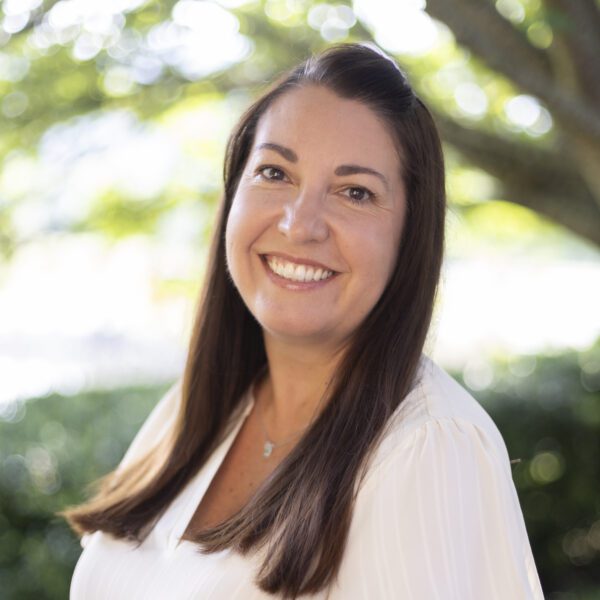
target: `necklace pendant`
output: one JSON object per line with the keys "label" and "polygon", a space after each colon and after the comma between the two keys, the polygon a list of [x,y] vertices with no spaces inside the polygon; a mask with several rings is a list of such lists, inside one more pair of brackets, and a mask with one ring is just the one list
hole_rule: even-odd
{"label": "necklace pendant", "polygon": [[267,459],[271,454],[274,447],[274,444],[269,441],[266,441],[264,445],[263,456]]}

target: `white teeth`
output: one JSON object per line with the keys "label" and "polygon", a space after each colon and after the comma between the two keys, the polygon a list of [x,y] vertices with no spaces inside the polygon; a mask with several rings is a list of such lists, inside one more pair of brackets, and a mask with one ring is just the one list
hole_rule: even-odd
{"label": "white teeth", "polygon": [[315,269],[314,267],[306,265],[299,265],[274,257],[267,257],[267,262],[272,271],[284,278],[295,281],[304,282],[317,281],[327,279],[333,275],[333,271],[320,268]]}

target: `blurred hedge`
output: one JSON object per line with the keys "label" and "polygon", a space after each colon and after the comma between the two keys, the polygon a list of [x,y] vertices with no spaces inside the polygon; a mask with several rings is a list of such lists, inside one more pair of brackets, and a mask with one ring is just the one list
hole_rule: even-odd
{"label": "blurred hedge", "polygon": [[73,397],[54,395],[12,405],[8,410],[0,406],[6,420],[0,420],[0,598],[6,600],[68,599],[71,575],[81,550],[78,539],[61,519],[53,516],[55,512],[85,499],[85,486],[114,467],[123,455],[135,433],[160,396],[166,391],[168,386],[159,388],[135,389],[82,393]]}
{"label": "blurred hedge", "polygon": [[[496,360],[492,365],[483,365],[487,387],[480,389],[478,372],[452,373],[485,406],[503,434],[511,459],[522,459],[512,469],[545,595],[552,600],[600,600],[600,341],[591,350],[551,356],[528,356]],[[72,572],[81,550],[77,538],[54,512],[84,499],[86,485],[115,466],[151,408],[169,387],[127,389],[105,392],[82,393],[73,397],[52,396],[0,406],[0,596],[7,600],[67,599]]]}
{"label": "blurred hedge", "polygon": [[[492,366],[493,380],[488,390],[472,392],[489,412],[503,435],[511,459],[522,459],[513,468],[513,474],[538,570],[546,597],[552,600],[600,600],[600,339],[588,352],[574,352],[551,356],[525,356],[496,361]],[[452,374],[466,387],[465,378]]]}

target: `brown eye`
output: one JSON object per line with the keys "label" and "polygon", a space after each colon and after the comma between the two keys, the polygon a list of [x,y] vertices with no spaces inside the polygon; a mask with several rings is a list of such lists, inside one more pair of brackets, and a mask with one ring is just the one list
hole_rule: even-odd
{"label": "brown eye", "polygon": [[359,187],[350,187],[345,190],[347,196],[353,203],[360,204],[364,203],[370,200],[374,197],[374,194],[365,188]]}
{"label": "brown eye", "polygon": [[264,166],[258,169],[258,173],[266,179],[273,181],[280,181],[285,179],[285,175],[282,170],[272,166]]}

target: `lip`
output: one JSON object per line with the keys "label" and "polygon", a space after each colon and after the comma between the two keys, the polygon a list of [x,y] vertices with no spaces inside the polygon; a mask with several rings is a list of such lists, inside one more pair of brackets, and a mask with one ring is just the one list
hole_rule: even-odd
{"label": "lip", "polygon": [[311,266],[325,270],[332,271],[334,275],[338,272],[324,264],[315,261],[310,259],[293,257],[289,255],[283,253],[277,252],[267,252],[265,253],[261,253],[260,256],[262,260],[266,260],[266,257],[269,256],[279,258],[292,263],[300,265],[306,265]]}
{"label": "lip", "polygon": [[[266,255],[260,255],[259,258],[269,279],[276,285],[288,290],[299,291],[308,291],[317,289],[325,286],[335,279],[338,273],[334,271],[330,277],[324,280],[304,282],[295,281],[284,278],[273,272],[267,263]],[[320,266],[319,263],[312,262],[310,263],[296,263],[299,264],[308,264]],[[274,256],[283,257],[283,255],[269,253],[268,256]]]}

